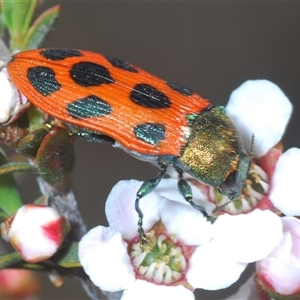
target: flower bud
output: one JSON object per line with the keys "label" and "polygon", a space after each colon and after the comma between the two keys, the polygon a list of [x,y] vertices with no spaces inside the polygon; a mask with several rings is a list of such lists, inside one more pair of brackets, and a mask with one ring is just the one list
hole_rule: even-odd
{"label": "flower bud", "polygon": [[21,269],[5,269],[0,271],[0,299],[33,299],[39,291],[40,287],[40,283],[38,279],[32,271],[25,270]]}
{"label": "flower bud", "polygon": [[6,219],[5,222],[8,233],[8,240],[24,260],[30,263],[35,263],[47,259],[56,253],[69,229],[69,224],[67,220],[59,215],[53,208],[41,205],[27,204],[20,208],[16,213],[16,214]]}

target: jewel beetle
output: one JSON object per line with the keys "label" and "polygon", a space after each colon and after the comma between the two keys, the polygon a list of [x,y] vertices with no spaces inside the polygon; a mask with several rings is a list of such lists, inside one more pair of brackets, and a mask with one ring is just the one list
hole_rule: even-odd
{"label": "jewel beetle", "polygon": [[141,240],[146,240],[143,228],[143,214],[139,206],[139,200],[153,190],[164,176],[168,166],[173,166],[179,175],[178,186],[182,196],[197,209],[201,211],[206,218],[211,219],[204,208],[193,203],[190,187],[182,177],[182,173],[186,172],[203,183],[216,187],[232,201],[241,195],[251,161],[251,157],[244,148],[242,139],[232,122],[226,115],[223,107],[215,106],[206,99],[187,88],[160,79],[133,65],[116,58],[91,52],[73,49],[49,49],[45,48],[17,53],[7,65],[9,76],[21,93],[25,95],[29,101],[48,114],[62,121],[80,127],[84,138],[101,142],[110,141],[136,158],[146,161],[156,161],[161,168],[157,177],[144,182],[137,193],[135,207],[139,217],[138,230]]}

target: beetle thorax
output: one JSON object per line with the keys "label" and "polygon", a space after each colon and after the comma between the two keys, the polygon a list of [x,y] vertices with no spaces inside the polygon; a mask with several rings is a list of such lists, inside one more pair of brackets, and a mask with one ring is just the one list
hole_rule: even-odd
{"label": "beetle thorax", "polygon": [[246,174],[239,174],[241,160],[247,164],[251,163],[249,157],[244,148],[242,140],[230,119],[226,115],[223,107],[215,107],[200,113],[193,123],[190,136],[187,144],[178,162],[181,168],[202,182],[214,186],[221,186],[231,174],[236,173],[235,180],[233,185],[237,185],[236,188],[240,190],[244,182],[238,182],[246,179],[248,169],[241,171]]}

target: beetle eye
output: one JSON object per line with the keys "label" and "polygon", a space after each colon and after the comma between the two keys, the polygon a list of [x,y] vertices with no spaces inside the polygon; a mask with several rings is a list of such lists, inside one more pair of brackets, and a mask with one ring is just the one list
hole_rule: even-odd
{"label": "beetle eye", "polygon": [[220,185],[219,190],[224,194],[231,200],[233,200],[239,195],[239,191],[237,191],[237,181],[238,173],[235,171],[229,174],[224,182]]}

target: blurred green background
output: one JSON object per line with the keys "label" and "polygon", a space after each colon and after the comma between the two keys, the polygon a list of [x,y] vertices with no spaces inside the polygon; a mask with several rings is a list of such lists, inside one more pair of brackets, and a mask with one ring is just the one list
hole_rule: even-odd
{"label": "blurred green background", "polygon": [[[226,104],[230,93],[247,79],[268,79],[280,86],[294,105],[294,113],[284,139],[285,147],[300,146],[299,127],[300,99],[300,2],[264,2],[224,1],[174,2],[80,1],[44,1],[41,10],[59,3],[62,4],[61,16],[44,46],[49,47],[62,47],[83,49],[102,53],[122,59],[142,68],[166,80],[188,87],[211,100],[214,104]],[[93,144],[79,139],[76,142],[76,166],[73,177],[73,184],[82,213],[89,228],[106,223],[103,209],[105,200],[111,188],[118,180],[134,178],[143,180],[156,176],[157,170],[146,163],[135,160],[123,152],[108,145]],[[64,286],[55,290],[46,279],[40,299],[88,299],[78,281],[67,280]],[[209,292],[199,291],[196,298],[203,299],[224,299],[237,290],[238,284],[224,291]],[[35,199],[38,191],[32,187],[36,185],[33,177],[24,179],[22,191],[26,199]]]}

